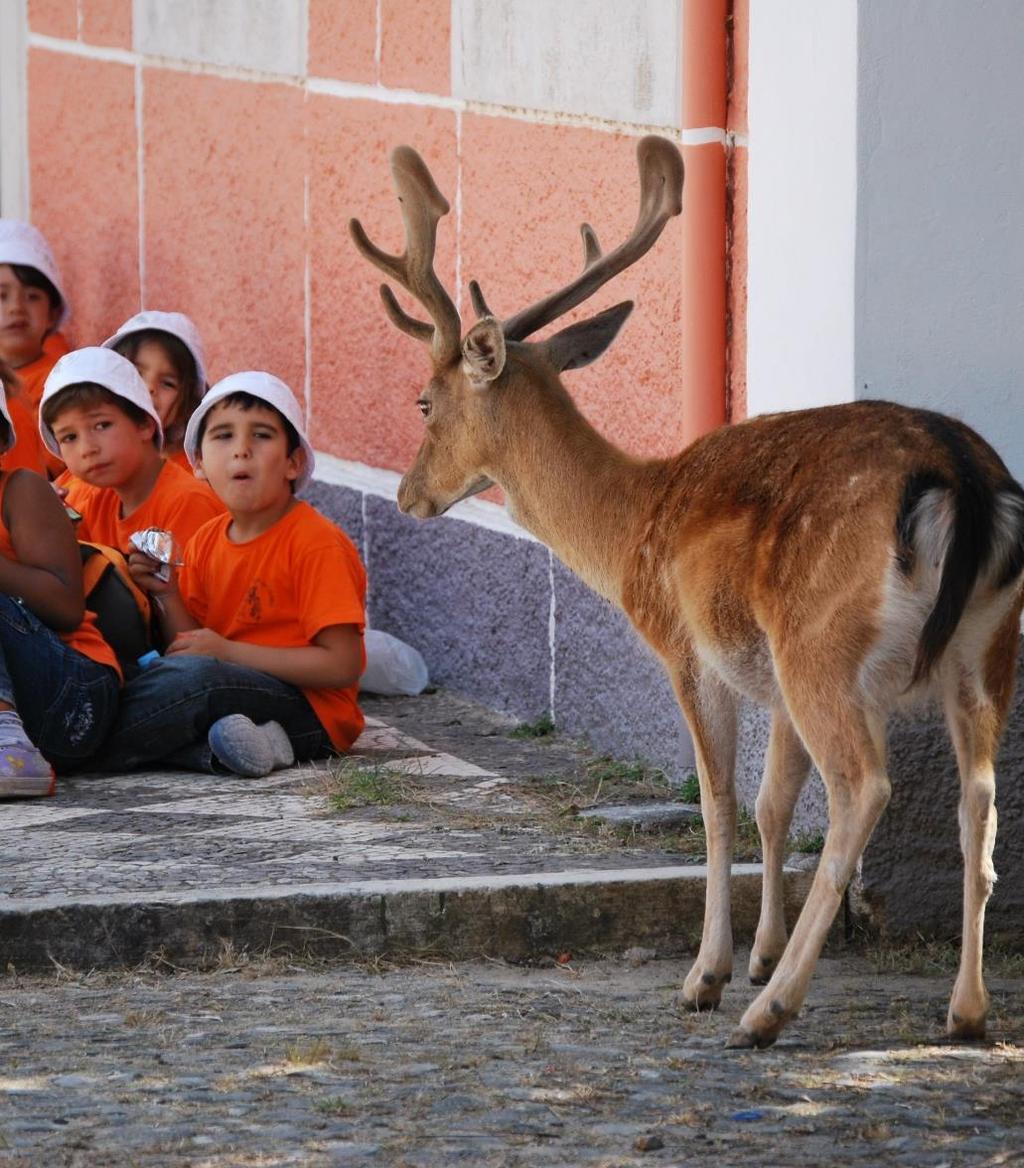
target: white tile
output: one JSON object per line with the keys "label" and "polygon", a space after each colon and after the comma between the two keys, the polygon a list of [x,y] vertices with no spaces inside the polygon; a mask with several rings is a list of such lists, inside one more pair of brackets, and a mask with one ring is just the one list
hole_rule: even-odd
{"label": "white tile", "polygon": [[435,775],[457,777],[496,777],[493,772],[487,771],[473,764],[446,753],[440,753],[433,755],[386,761],[380,764],[383,768],[405,774],[429,776]]}
{"label": "white tile", "polygon": [[135,0],[133,26],[134,48],[143,53],[176,59],[275,74],[303,76],[306,70],[306,31],[305,4],[290,0]]}
{"label": "white tile", "polygon": [[456,96],[468,100],[647,125],[678,127],[681,123],[680,0],[616,0],[616,4],[582,0],[453,0],[453,89]]}

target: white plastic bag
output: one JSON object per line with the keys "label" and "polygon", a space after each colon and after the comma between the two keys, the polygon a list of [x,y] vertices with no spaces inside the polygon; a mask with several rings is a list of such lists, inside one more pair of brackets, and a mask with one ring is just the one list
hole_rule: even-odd
{"label": "white plastic bag", "polygon": [[423,691],[429,681],[428,671],[423,657],[416,649],[394,636],[382,631],[366,628],[364,635],[367,663],[360,681],[360,689],[382,695],[416,695]]}

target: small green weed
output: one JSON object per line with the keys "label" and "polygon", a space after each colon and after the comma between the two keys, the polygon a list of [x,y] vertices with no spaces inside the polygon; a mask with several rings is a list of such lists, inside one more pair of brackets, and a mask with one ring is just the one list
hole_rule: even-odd
{"label": "small green weed", "polygon": [[325,1115],[339,1117],[351,1115],[355,1109],[350,1102],[339,1096],[333,1096],[317,1100],[314,1106],[316,1111]]}
{"label": "small green weed", "polygon": [[532,723],[523,723],[517,726],[508,733],[510,737],[520,739],[535,739],[548,737],[554,734],[555,726],[549,714],[545,713]]}
{"label": "small green weed", "polygon": [[684,779],[679,789],[679,795],[682,802],[690,804],[698,804],[700,801],[700,793],[699,780],[696,773],[690,773]]}
{"label": "small green weed", "polygon": [[794,852],[820,854],[824,847],[824,834],[820,831],[800,831],[790,837],[790,850]]}
{"label": "small green weed", "polygon": [[331,780],[328,795],[328,803],[332,810],[341,811],[371,805],[392,805],[405,801],[406,793],[401,779],[379,766],[368,767],[352,761],[343,763]]}

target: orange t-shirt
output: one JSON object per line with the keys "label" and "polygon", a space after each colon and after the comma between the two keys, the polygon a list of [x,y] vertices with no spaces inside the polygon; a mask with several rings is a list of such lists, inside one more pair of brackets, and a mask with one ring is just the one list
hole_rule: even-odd
{"label": "orange t-shirt", "polygon": [[[100,664],[110,666],[116,670],[119,678],[123,677],[114,651],[100,633],[93,613],[86,609],[82,622],[75,630],[68,632],[54,630],[65,644]],[[0,554],[13,561],[18,560],[10,535],[3,516],[3,494],[10,477],[10,473],[0,473]]]}
{"label": "orange t-shirt", "polygon": [[[192,618],[223,637],[244,643],[283,648],[308,647],[319,632],[331,626],[353,624],[362,629],[365,623],[366,572],[349,537],[302,500],[267,531],[252,541],[236,545],[227,537],[230,513],[204,525],[187,546],[178,586]],[[365,721],[357,702],[358,685],[344,688],[302,690],[336,749],[346,751],[361,732]]]}
{"label": "orange t-shirt", "polygon": [[[15,372],[20,384],[17,394],[11,396],[12,418],[17,434],[17,444],[11,451],[0,457],[0,466],[8,470],[20,467],[36,470],[44,476],[55,477],[64,470],[64,463],[44,447],[38,431],[38,419],[39,407],[46,379],[55,364],[70,348],[62,333],[55,333],[45,338],[42,355],[34,361],[20,367]],[[14,416],[14,402],[19,400],[24,410],[24,415]]]}
{"label": "orange t-shirt", "polygon": [[35,417],[27,401],[14,393],[6,401],[15,433],[15,445],[0,455],[0,469],[10,471],[17,469],[29,469],[46,478],[52,457],[42,443]]}
{"label": "orange t-shirt", "polygon": [[121,516],[121,502],[115,490],[109,487],[96,487],[75,478],[70,479],[65,502],[83,515],[76,534],[79,539],[111,546],[127,554],[132,550],[130,534],[153,527],[171,531],[179,548],[183,548],[199,528],[209,520],[224,513],[224,505],[205,485],[173,463],[165,461],[149,497],[127,517]]}

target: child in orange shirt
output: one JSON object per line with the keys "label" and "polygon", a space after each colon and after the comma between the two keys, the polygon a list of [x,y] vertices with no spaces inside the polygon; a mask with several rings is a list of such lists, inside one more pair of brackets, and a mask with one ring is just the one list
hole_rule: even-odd
{"label": "child in orange shirt", "polygon": [[181,548],[207,520],[223,512],[223,506],[196,477],[161,456],[162,428],[148,390],[132,363],[109,348],[93,347],[70,352],[57,363],[46,382],[41,407],[40,432],[47,449],[64,460],[73,477],[65,502],[82,515],[77,538],[114,547],[127,555],[132,551],[131,533],[153,527],[170,531]]}
{"label": "child in orange shirt", "polygon": [[[55,493],[43,479],[22,469],[0,471],[0,797],[48,795],[55,790],[54,770],[72,770],[100,747],[116,712],[121,676],[113,650],[105,643],[84,603],[81,562],[74,532]],[[5,386],[13,383],[13,373],[0,361],[0,450],[5,451],[19,438],[7,410]]]}
{"label": "child in orange shirt", "polygon": [[38,409],[45,379],[56,362],[69,348],[62,334],[56,331],[69,315],[56,263],[46,240],[36,228],[20,220],[0,219],[0,359],[17,372],[19,387],[9,398],[9,405],[19,436],[17,447],[0,461],[7,470],[24,467],[52,477],[64,470],[60,460],[48,455],[36,432]]}
{"label": "child in orange shirt", "polygon": [[150,310],[133,316],[102,344],[132,361],[148,388],[164,434],[164,457],[177,463],[191,475],[192,468],[184,452],[183,442],[186,425],[208,387],[201,337],[194,323],[185,314]]}
{"label": "child in orange shirt", "polygon": [[118,720],[97,762],[106,769],[119,770],[157,762],[206,772],[261,777],[294,762],[348,749],[365,722],[357,704],[357,685],[364,663],[363,638],[366,575],[355,548],[346,535],[293,493],[311,479],[315,456],[303,432],[300,407],[287,386],[267,373],[249,372],[229,376],[210,390],[189,422],[184,444],[190,460],[226,505],[228,513],[204,525],[187,546],[181,571],[167,582],[154,574],[156,563],[137,553],[130,560],[134,579],[154,597],[170,647],[166,656],[125,686]]}

